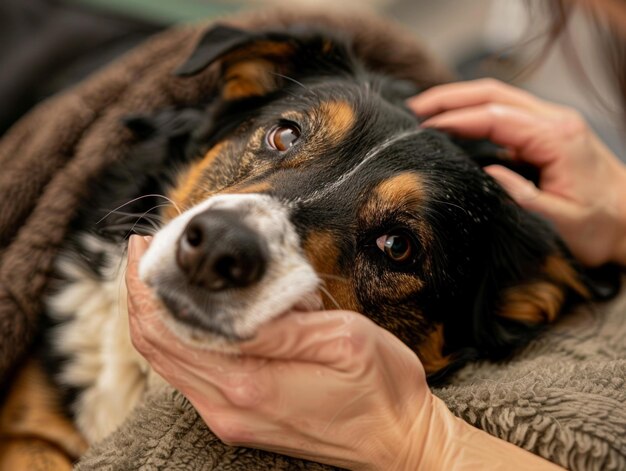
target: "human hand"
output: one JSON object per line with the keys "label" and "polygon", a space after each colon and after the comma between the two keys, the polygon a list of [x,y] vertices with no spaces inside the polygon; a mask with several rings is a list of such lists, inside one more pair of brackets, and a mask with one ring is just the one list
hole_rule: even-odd
{"label": "human hand", "polygon": [[138,277],[137,265],[149,242],[134,235],[129,244],[129,257],[126,280],[129,296],[129,319],[133,344],[159,374],[186,396],[215,434],[227,444],[253,447],[352,469],[436,469],[424,463],[432,457],[439,456],[440,447],[445,447],[447,431],[459,422],[428,389],[423,368],[415,354],[398,339],[360,314],[344,311],[308,312],[292,312],[264,326],[253,339],[239,344],[242,355],[222,354],[188,345],[169,331],[162,321],[163,307]]}
{"label": "human hand", "polygon": [[421,125],[440,129],[467,138],[485,138],[509,149],[513,158],[535,165],[540,171],[539,189],[519,175],[502,166],[494,165],[485,168],[486,172],[496,179],[519,205],[544,216],[553,223],[575,256],[590,267],[609,262],[615,262],[626,265],[626,168],[589,128],[579,114],[573,109],[543,101],[526,92],[492,79],[483,79],[434,87],[408,100],[408,106],[418,115],[428,117]]}

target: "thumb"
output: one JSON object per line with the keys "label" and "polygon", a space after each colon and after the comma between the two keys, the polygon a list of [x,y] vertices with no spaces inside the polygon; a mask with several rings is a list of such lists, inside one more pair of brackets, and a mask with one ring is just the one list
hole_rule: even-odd
{"label": "thumb", "polygon": [[578,207],[574,203],[559,196],[543,191],[538,188],[530,181],[518,174],[500,165],[491,165],[484,168],[485,172],[495,179],[503,188],[515,202],[525,209],[539,214],[555,224],[558,229],[567,229],[572,221],[576,219],[578,212]]}

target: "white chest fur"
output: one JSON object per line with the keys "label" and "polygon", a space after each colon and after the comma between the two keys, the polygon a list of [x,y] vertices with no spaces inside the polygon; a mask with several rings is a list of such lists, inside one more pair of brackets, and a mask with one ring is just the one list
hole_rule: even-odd
{"label": "white chest fur", "polygon": [[100,440],[113,431],[121,424],[141,398],[146,388],[150,369],[147,363],[136,351],[130,341],[124,277],[125,271],[125,258],[121,249],[88,235],[84,240],[89,247],[99,252],[105,252],[107,260],[102,279],[96,279],[88,269],[70,257],[61,256],[56,267],[66,280],[58,293],[48,299],[47,304],[50,315],[61,324],[51,332],[53,348],[68,358],[56,380],[63,384],[80,388],[80,393],[73,407],[77,425],[90,444]]}

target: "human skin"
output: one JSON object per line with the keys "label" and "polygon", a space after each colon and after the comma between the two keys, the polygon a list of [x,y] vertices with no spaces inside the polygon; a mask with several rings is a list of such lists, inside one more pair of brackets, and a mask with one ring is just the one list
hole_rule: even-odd
{"label": "human skin", "polygon": [[553,223],[574,255],[587,266],[597,266],[609,262],[626,265],[626,167],[599,139],[575,110],[541,100],[526,92],[492,79],[481,79],[433,87],[408,101],[408,106],[418,115],[426,118],[421,126],[436,128],[465,138],[488,139],[508,149],[511,158],[536,166],[541,174],[538,186],[502,166],[494,165],[484,169],[499,182],[515,201],[526,209],[538,213]]}

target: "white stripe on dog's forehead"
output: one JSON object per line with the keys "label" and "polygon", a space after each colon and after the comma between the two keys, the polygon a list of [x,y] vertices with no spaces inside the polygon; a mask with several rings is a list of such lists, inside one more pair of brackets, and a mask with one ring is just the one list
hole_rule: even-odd
{"label": "white stripe on dog's forehead", "polygon": [[294,203],[310,203],[320,199],[335,191],[356,174],[370,162],[391,146],[400,141],[410,136],[420,134],[424,129],[418,128],[402,132],[392,136],[384,141],[380,144],[369,151],[362,160],[353,167],[347,171],[337,180],[314,192],[306,198],[296,198]]}

